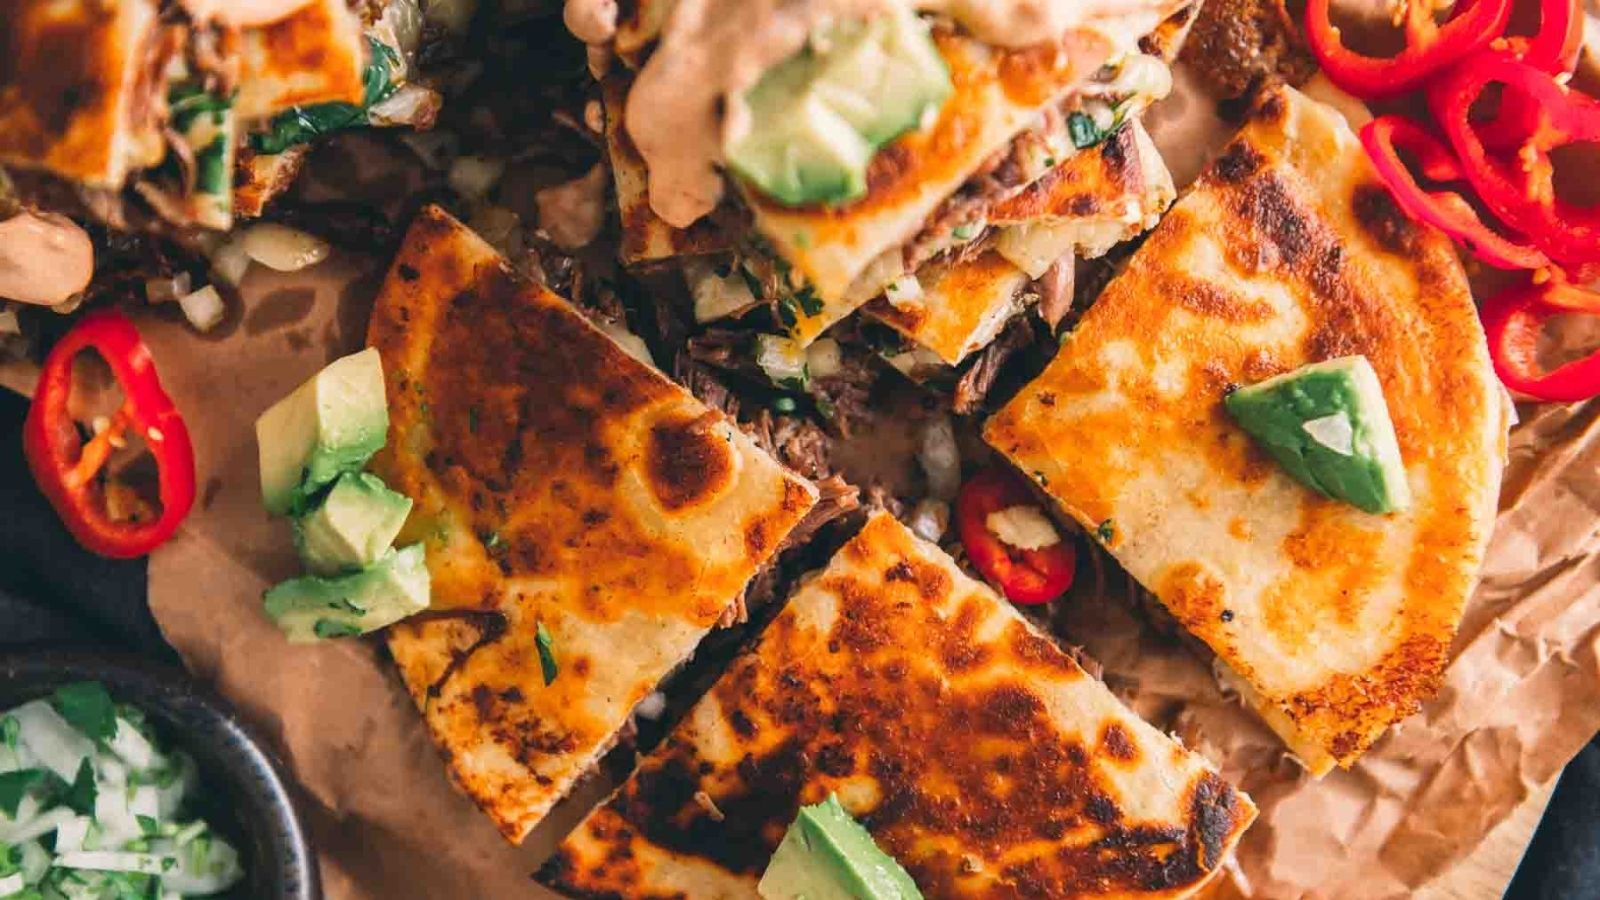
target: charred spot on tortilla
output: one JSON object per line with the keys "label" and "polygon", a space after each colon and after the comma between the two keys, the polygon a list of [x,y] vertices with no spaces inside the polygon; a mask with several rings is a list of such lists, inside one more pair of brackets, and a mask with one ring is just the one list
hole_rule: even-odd
{"label": "charred spot on tortilla", "polygon": [[1107,689],[986,587],[965,576],[948,556],[882,512],[873,516],[818,577],[802,585],[749,651],[742,655],[617,793],[563,842],[540,878],[578,897],[749,896],[799,808],[835,794],[879,846],[907,870],[925,896],[1189,896],[1209,880],[1256,813],[1252,802],[1216,775],[1205,763],[1120,706]]}
{"label": "charred spot on tortilla", "polygon": [[[1022,470],[1043,472],[1042,488],[1088,530],[1109,519],[1118,523],[1111,552],[1219,660],[1218,677],[1263,717],[1314,775],[1351,764],[1388,728],[1433,692],[1483,555],[1496,502],[1504,428],[1493,371],[1461,265],[1444,236],[1424,226],[1394,224],[1382,187],[1341,115],[1285,87],[1258,101],[1246,125],[1113,280],[1044,373],[986,425],[985,437]],[[1306,365],[1363,356],[1375,371],[1404,463],[1384,467],[1397,493],[1366,493],[1375,510],[1408,487],[1412,505],[1377,517],[1303,487],[1247,436],[1225,409],[1252,386]],[[1345,422],[1310,415],[1304,435],[1313,453],[1344,449]]]}
{"label": "charred spot on tortilla", "polygon": [[[434,206],[418,215],[378,296],[368,334],[388,370],[407,374],[388,383],[391,439],[373,469],[415,502],[405,539],[423,541],[432,582],[433,611],[389,633],[389,650],[458,783],[514,842],[520,841],[610,746],[637,704],[693,650],[816,501],[816,489],[764,454],[730,423],[628,353],[560,298],[519,278],[488,244]],[[744,538],[753,530],[766,537],[757,547]]]}

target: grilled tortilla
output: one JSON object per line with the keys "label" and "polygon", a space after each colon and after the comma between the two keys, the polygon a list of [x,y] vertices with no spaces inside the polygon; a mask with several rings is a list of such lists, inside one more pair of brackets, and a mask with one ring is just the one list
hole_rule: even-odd
{"label": "grilled tortilla", "polygon": [[[988,424],[985,437],[1091,532],[1101,531],[1112,553],[1181,623],[1216,653],[1224,675],[1315,775],[1353,763],[1389,725],[1413,712],[1434,690],[1482,559],[1496,501],[1506,429],[1495,378],[1461,266],[1445,236],[1410,221],[1391,201],[1342,117],[1289,88],[1267,94],[1244,129],[1166,218],[1082,320],[1049,368]],[[1367,356],[1381,380],[1414,500],[1410,510],[1379,517],[1319,496],[1282,472],[1223,411],[1224,392],[1312,362],[1356,354]]]}
{"label": "grilled tortilla", "polygon": [[392,432],[373,470],[416,502],[401,542],[424,541],[432,580],[432,608],[389,632],[389,649],[457,781],[514,843],[520,840],[609,746],[639,700],[689,655],[815,501],[816,490],[756,448],[736,426],[618,346],[560,298],[517,277],[491,247],[437,207],[430,206],[415,220],[378,296],[368,339],[380,351],[387,377]]}
{"label": "grilled tortilla", "polygon": [[288,108],[330,102],[361,103],[363,98],[362,74],[368,52],[359,17],[350,11],[344,0],[315,0],[291,16],[268,26],[243,32],[240,37],[238,55],[240,70],[238,91],[234,98],[234,111],[246,120],[266,118]]}
{"label": "grilled tortilla", "polygon": [[624,786],[565,840],[543,874],[553,885],[579,897],[755,898],[757,882],[799,807],[834,794],[930,897],[1062,896],[1085,897],[1178,897],[1190,895],[1214,874],[1256,813],[1254,805],[1206,764],[1122,707],[1110,692],[988,588],[966,576],[942,550],[917,538],[890,515],[879,512],[821,573],[798,591],[749,653],[740,658]]}
{"label": "grilled tortilla", "polygon": [[147,111],[161,100],[161,73],[150,64],[162,37],[156,2],[143,0],[106,4],[84,0],[0,0],[0,46],[0,163],[45,169],[93,187],[120,187],[130,172],[158,162],[166,149],[157,122]]}
{"label": "grilled tortilla", "polygon": [[1004,229],[1015,229],[1010,236],[1029,242],[1052,258],[1071,253],[1091,259],[1152,226],[1177,194],[1170,174],[1145,129],[1133,120],[1091,151],[1076,154],[1015,196],[997,205],[990,223],[994,229],[977,251],[960,250],[922,266],[916,273],[923,297],[898,304],[881,297],[867,306],[864,312],[938,355],[946,364],[957,365],[969,354],[991,342],[1008,321],[1033,300],[1025,290],[1034,279],[995,248]]}
{"label": "grilled tortilla", "polygon": [[[935,32],[935,41],[950,71],[954,89],[931,127],[909,132],[875,155],[868,169],[868,195],[843,206],[791,208],[746,190],[745,199],[754,214],[754,227],[814,290],[821,309],[802,309],[792,336],[809,344],[826,329],[877,295],[884,283],[900,273],[899,250],[919,232],[932,213],[990,158],[1034,122],[1045,107],[1061,102],[1071,89],[1100,66],[1116,48],[1098,32],[1070,32],[1059,45],[1041,45],[1023,50],[998,50],[949,32]],[[888,279],[867,271],[888,267]]]}

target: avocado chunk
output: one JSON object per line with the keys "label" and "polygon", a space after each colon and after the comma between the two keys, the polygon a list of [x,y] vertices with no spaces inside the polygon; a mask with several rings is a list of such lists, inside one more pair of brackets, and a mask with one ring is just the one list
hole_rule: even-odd
{"label": "avocado chunk", "polygon": [[845,811],[834,794],[823,802],[802,808],[781,842],[759,884],[758,891],[763,900],[906,900],[923,898],[914,881],[896,861],[877,846],[870,834]]}
{"label": "avocado chunk", "polygon": [[1378,377],[1365,356],[1349,356],[1312,364],[1230,393],[1224,403],[1230,414],[1293,478],[1325,496],[1349,503],[1369,513],[1387,513],[1407,508],[1411,499],[1393,425]]}
{"label": "avocado chunk", "polygon": [[740,100],[749,118],[746,133],[727,148],[726,156],[733,171],[768,196],[788,205],[843,203],[867,192],[866,170],[876,150],[919,124],[945,101],[953,89],[947,67],[930,36],[926,23],[908,8],[871,18],[841,21],[815,36],[806,48],[766,72]]}
{"label": "avocado chunk", "polygon": [[378,352],[371,348],[333,362],[259,417],[256,424],[263,503],[269,512],[278,515],[303,511],[312,497],[343,473],[358,471],[387,440],[388,416],[383,373]]}
{"label": "avocado chunk", "polygon": [[307,576],[291,579],[268,589],[263,598],[265,610],[292,642],[300,643],[363,634],[386,626],[428,607],[430,596],[430,580],[421,543],[398,550],[389,550],[370,566],[355,573],[332,578]]}
{"label": "avocado chunk", "polygon": [[391,490],[376,476],[365,473],[347,473],[339,476],[329,491],[314,508],[294,521],[295,542],[302,559],[311,572],[318,575],[333,575],[362,569],[375,563],[392,545],[412,507],[411,499]]}

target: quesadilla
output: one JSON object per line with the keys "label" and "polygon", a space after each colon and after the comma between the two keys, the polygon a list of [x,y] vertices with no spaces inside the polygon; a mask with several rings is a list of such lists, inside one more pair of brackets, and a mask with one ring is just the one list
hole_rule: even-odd
{"label": "quesadilla", "polygon": [[991,232],[973,247],[925,263],[910,279],[912,289],[891,292],[868,305],[864,312],[935,354],[946,365],[958,365],[972,352],[990,343],[1011,318],[1038,298],[1026,289],[1056,264],[1072,265],[1074,257],[1094,258],[1154,225],[1177,194],[1173,181],[1148,134],[1137,121],[1130,121],[1103,143],[1068,160],[1014,197],[996,206],[988,223]]}
{"label": "quesadilla", "polygon": [[636,705],[691,653],[815,502],[817,490],[764,454],[732,423],[620,347],[559,297],[520,278],[487,243],[435,206],[415,220],[376,300],[368,336],[386,371],[391,427],[387,448],[373,461],[373,471],[416,503],[399,542],[423,541],[432,585],[431,609],[391,630],[388,648],[457,781],[513,842],[518,842],[609,748]]}
{"label": "quesadilla", "polygon": [[1189,897],[1215,874],[1256,814],[1255,806],[1204,762],[1134,715],[1008,604],[888,514],[878,512],[819,575],[805,582],[748,653],[740,658],[616,794],[563,842],[542,877],[575,897],[755,898],[757,883],[800,806],[822,802],[832,793],[929,897],[1061,896],[1065,897]]}
{"label": "quesadilla", "polygon": [[[430,108],[413,95],[425,89],[406,83],[405,58],[413,49],[398,45],[395,29],[382,23],[394,1],[362,4],[360,16],[342,0],[286,1],[282,18],[235,31],[211,19],[192,21],[174,0],[99,3],[86,0],[5,0],[0,6],[6,60],[0,63],[0,164],[41,171],[73,185],[114,194],[129,185],[157,216],[175,225],[225,229],[232,224],[234,170],[242,143],[257,151],[239,179],[247,186],[244,207],[257,211],[294,166],[274,167],[261,154],[277,154],[337,128],[379,120],[400,121],[375,106],[410,91],[411,112]],[[431,113],[405,120],[431,124]]]}
{"label": "quesadilla", "polygon": [[[1032,5],[1042,21],[1068,23],[1059,29],[1036,28],[1017,44],[1007,44],[1007,15],[961,6],[935,23],[873,29],[874,24],[911,18],[912,3],[861,4],[865,21],[833,17],[822,2],[787,4],[668,0],[629,5],[623,14],[592,0],[568,0],[567,22],[580,37],[617,54],[635,73],[608,76],[607,127],[625,233],[624,261],[630,264],[736,248],[734,266],[768,287],[755,299],[775,304],[780,322],[802,346],[882,292],[886,285],[981,228],[993,208],[1081,149],[1096,144],[1166,90],[1167,46],[1180,40],[1192,13],[1179,2]],[[697,48],[743,30],[758,40],[738,39],[734,58],[710,68]],[[843,201],[814,199],[842,179],[860,190]],[[712,167],[726,162],[735,191],[725,196]],[[880,146],[854,144],[844,120]],[[771,104],[797,104],[792,115],[771,113]],[[1037,34],[1061,34],[1056,44],[1037,43]],[[854,37],[863,31],[886,36],[878,43]],[[732,136],[743,126],[752,139],[741,143]],[[760,153],[740,155],[752,143]]]}
{"label": "quesadilla", "polygon": [[[1285,87],[1265,94],[1241,131],[1093,304],[1047,370],[987,424],[985,437],[1106,546],[1181,624],[1214,652],[1223,684],[1239,691],[1314,775],[1352,764],[1391,724],[1411,714],[1434,691],[1483,555],[1495,509],[1507,426],[1498,388],[1462,267],[1444,235],[1409,220],[1392,202],[1345,121],[1330,108]],[[1224,395],[1311,363],[1363,355],[1375,371],[1391,416],[1412,505],[1378,516],[1323,496],[1295,480],[1260,449],[1225,410]]]}

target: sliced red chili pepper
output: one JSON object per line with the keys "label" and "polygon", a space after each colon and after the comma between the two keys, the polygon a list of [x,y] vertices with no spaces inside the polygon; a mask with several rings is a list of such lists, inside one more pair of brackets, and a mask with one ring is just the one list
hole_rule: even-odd
{"label": "sliced red chili pepper", "polygon": [[1505,31],[1512,11],[1512,0],[1461,0],[1452,16],[1441,25],[1433,19],[1437,6],[1430,0],[1406,0],[1404,16],[1405,47],[1397,56],[1386,58],[1368,56],[1347,48],[1330,17],[1330,0],[1308,0],[1305,15],[1308,41],[1324,72],[1339,88],[1364,99],[1377,99],[1405,94],[1421,86],[1432,75],[1484,47]]}
{"label": "sliced red chili pepper", "polygon": [[1584,15],[1581,0],[1540,0],[1541,21],[1538,31],[1530,37],[1517,36],[1506,39],[1506,48],[1525,63],[1553,75],[1571,74],[1575,69],[1582,49],[1584,34]]}
{"label": "sliced red chili pepper", "polygon": [[1066,538],[1054,544],[1036,549],[1025,549],[1006,544],[987,526],[989,514],[1017,506],[1038,506],[1028,487],[1020,477],[1007,470],[992,468],[981,471],[964,484],[957,498],[956,521],[959,535],[969,559],[985,578],[999,586],[1007,598],[1016,603],[1027,605],[1045,603],[1058,597],[1070,587],[1075,574],[1076,551]]}
{"label": "sliced red chili pepper", "polygon": [[[1569,144],[1600,141],[1600,102],[1566,88],[1547,74],[1502,51],[1484,51],[1463,62],[1430,86],[1427,100],[1478,195],[1494,214],[1556,261],[1571,267],[1600,261],[1600,208],[1574,205],[1555,196],[1550,150]],[[1503,141],[1516,149],[1509,154],[1493,152],[1470,118],[1471,107],[1489,86],[1502,85],[1502,108],[1512,110],[1494,121],[1496,129],[1510,129],[1517,137]]]}
{"label": "sliced red chili pepper", "polygon": [[[188,428],[159,381],[149,349],[131,322],[118,311],[104,310],[90,313],[58,341],[47,356],[24,427],[23,448],[35,480],[73,536],[88,550],[114,559],[143,556],[170,538],[191,509],[195,494],[195,461]],[[129,429],[140,435],[158,467],[160,515],[145,521],[115,519],[108,511],[100,471]],[[84,350],[94,350],[107,361],[123,393],[123,403],[108,425],[85,444],[67,405],[72,386],[74,359]]]}
{"label": "sliced red chili pepper", "polygon": [[1530,283],[1501,292],[1484,303],[1481,314],[1495,368],[1503,383],[1512,390],[1539,400],[1562,402],[1576,402],[1600,395],[1600,350],[1547,371],[1542,370],[1537,357],[1539,340],[1546,322],[1554,315],[1573,312],[1600,315],[1600,293],[1571,285],[1560,279],[1550,279],[1540,283]]}
{"label": "sliced red chili pepper", "polygon": [[1536,248],[1500,233],[1483,220],[1478,213],[1459,193],[1445,190],[1428,191],[1421,187],[1396,152],[1403,149],[1414,155],[1423,174],[1432,181],[1449,183],[1466,180],[1460,166],[1445,144],[1416,122],[1400,115],[1386,115],[1373,120],[1363,127],[1360,138],[1377,171],[1400,207],[1411,217],[1431,224],[1470,248],[1484,262],[1502,269],[1535,269],[1548,267],[1551,263],[1548,257]]}

